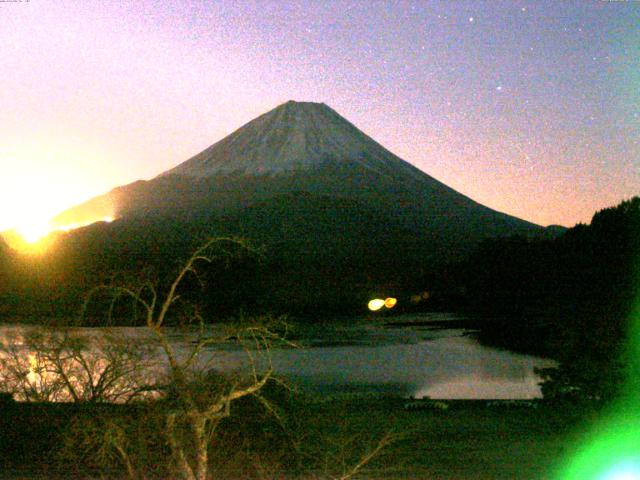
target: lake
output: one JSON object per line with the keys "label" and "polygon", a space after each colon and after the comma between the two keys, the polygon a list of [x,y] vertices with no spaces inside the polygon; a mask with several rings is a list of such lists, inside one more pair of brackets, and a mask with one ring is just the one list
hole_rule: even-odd
{"label": "lake", "polygon": [[[461,317],[443,313],[426,314],[361,318],[356,320],[329,321],[318,324],[297,326],[293,334],[304,346],[300,348],[275,348],[270,351],[270,358],[276,373],[304,389],[321,394],[332,394],[346,392],[391,394],[417,398],[426,397],[437,399],[532,399],[540,396],[539,380],[533,368],[554,366],[553,361],[479,345],[471,331],[458,328],[448,328],[449,323],[457,326]],[[221,371],[230,371],[246,365],[246,353],[231,343],[202,350],[202,363]],[[193,336],[182,331],[171,330],[170,341],[185,357],[191,349]],[[24,332],[32,327],[5,325],[0,328],[0,339],[3,343],[20,340]],[[142,328],[121,327],[108,330],[122,338],[143,342],[148,332]],[[72,335],[95,337],[105,333],[105,329],[75,328]],[[208,333],[215,335],[221,334],[221,330],[212,327]]]}

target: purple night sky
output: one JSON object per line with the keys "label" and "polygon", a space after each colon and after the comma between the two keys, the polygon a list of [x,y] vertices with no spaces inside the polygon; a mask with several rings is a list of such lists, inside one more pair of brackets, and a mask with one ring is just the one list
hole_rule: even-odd
{"label": "purple night sky", "polygon": [[640,2],[636,1],[328,1],[63,1],[0,2],[1,71],[0,148],[0,230],[20,224],[25,218],[48,217],[67,207],[117,186],[142,178],[150,178],[183,161],[260,114],[290,99],[325,102],[398,156],[482,204],[537,223],[571,225],[589,220],[594,212],[640,192]]}

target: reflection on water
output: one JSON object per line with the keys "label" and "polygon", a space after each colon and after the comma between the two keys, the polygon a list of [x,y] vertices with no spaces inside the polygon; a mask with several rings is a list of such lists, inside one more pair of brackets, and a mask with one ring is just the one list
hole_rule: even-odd
{"label": "reflection on water", "polygon": [[[413,326],[406,316],[397,318],[403,322],[403,328],[390,328],[379,322],[349,324],[339,323],[302,327],[299,335],[307,339],[308,347],[297,349],[274,349],[271,353],[271,360],[277,373],[311,390],[322,392],[349,391],[379,391],[414,397],[490,399],[524,399],[540,397],[539,379],[534,373],[534,367],[546,367],[554,365],[552,361],[481,346],[463,330],[426,328],[421,322],[427,317],[411,317],[418,321]],[[203,350],[200,364],[221,371],[232,371],[247,364],[245,353],[231,345]],[[171,341],[184,356],[189,353],[193,337],[183,332],[173,331],[170,337]],[[123,328],[116,329],[118,337],[131,339],[144,344],[148,334],[145,329]],[[0,342],[15,341],[27,327],[4,326],[0,328]],[[106,331],[101,329],[76,329],[76,335],[99,337]],[[427,319],[431,321],[453,319],[449,314],[430,314]],[[22,349],[27,365],[34,353]],[[220,330],[212,328],[210,334],[220,334]],[[144,355],[154,356],[149,349]]]}
{"label": "reflection on water", "polygon": [[551,361],[497,350],[481,346],[471,338],[458,336],[462,331],[443,331],[446,336],[413,344],[396,344],[379,346],[331,347],[314,348],[300,351],[274,352],[273,362],[277,372],[298,378],[302,383],[319,390],[341,390],[348,386],[352,389],[373,389],[415,397],[450,398],[530,399],[540,396],[539,379],[534,373],[533,368],[554,365]]}

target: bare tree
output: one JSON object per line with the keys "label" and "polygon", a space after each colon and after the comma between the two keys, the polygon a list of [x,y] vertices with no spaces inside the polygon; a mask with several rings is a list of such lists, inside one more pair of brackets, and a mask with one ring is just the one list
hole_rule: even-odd
{"label": "bare tree", "polygon": [[330,434],[322,434],[320,429],[313,428],[309,431],[299,431],[295,441],[295,448],[299,456],[299,460],[302,464],[302,476],[309,479],[350,480],[361,475],[374,459],[378,458],[389,446],[406,438],[408,432],[399,432],[390,425],[387,430],[377,432],[363,431],[355,432],[343,431],[338,424],[334,425]]}
{"label": "bare tree", "polygon": [[21,330],[6,334],[0,346],[0,384],[3,390],[12,394],[16,400],[36,402],[88,402],[127,403],[153,394],[146,384],[146,378],[151,367],[149,346],[102,331],[99,335],[90,335],[67,328],[26,327]]}
{"label": "bare tree", "polygon": [[[150,474],[150,459],[158,459],[158,452],[166,451],[171,476],[189,480],[206,480],[216,477],[209,456],[211,446],[222,421],[230,416],[235,402],[248,397],[256,398],[269,411],[277,416],[277,411],[262,394],[266,385],[277,381],[270,356],[272,346],[286,341],[281,332],[288,328],[281,319],[265,318],[220,329],[209,328],[198,311],[181,298],[181,287],[186,280],[201,282],[199,270],[216,259],[228,256],[230,248],[247,248],[242,241],[227,238],[211,240],[193,254],[181,268],[163,295],[153,283],[147,282],[135,288],[124,286],[104,286],[96,288],[89,296],[82,315],[87,315],[93,297],[104,294],[111,300],[106,314],[111,321],[117,301],[130,299],[142,314],[145,334],[137,337],[140,341],[132,343],[131,338],[108,334],[89,339],[73,334],[73,330],[34,330],[17,342],[9,342],[0,351],[0,382],[20,399],[34,401],[70,401],[82,403],[129,403],[142,399],[135,407],[99,415],[92,411],[73,420],[66,438],[71,454],[93,456],[99,465],[119,462],[130,479],[143,479]],[[319,476],[343,480],[352,479],[396,437],[387,434],[369,448],[360,449],[360,456],[347,455],[344,448],[337,454],[315,450],[325,461]],[[215,350],[230,343],[241,347],[247,360],[235,372],[223,372],[216,363]],[[185,329],[177,342],[174,338],[176,318]],[[271,467],[268,463],[258,461],[256,471],[268,472]],[[141,450],[156,449],[148,456]],[[292,449],[299,453],[303,451],[292,444]],[[274,323],[280,333],[274,333]]]}
{"label": "bare tree", "polygon": [[[208,452],[211,437],[222,419],[230,416],[232,403],[246,396],[255,395],[274,377],[269,354],[272,343],[281,339],[266,324],[255,323],[250,326],[242,326],[223,336],[213,334],[207,330],[203,318],[193,309],[187,322],[196,330],[196,336],[187,352],[178,349],[170,340],[167,328],[170,316],[178,305],[180,298],[180,286],[189,275],[200,281],[198,267],[228,253],[224,247],[221,254],[215,247],[231,245],[247,248],[242,241],[227,238],[208,241],[192,255],[178,273],[162,299],[154,285],[147,283],[136,290],[126,287],[100,287],[93,292],[106,291],[115,299],[125,297],[132,299],[142,310],[146,327],[152,334],[167,365],[167,383],[162,387],[166,401],[164,432],[171,452],[173,464],[177,474],[186,480],[203,480],[210,478]],[[206,362],[202,362],[202,352],[216,344],[225,343],[231,339],[243,346],[249,360],[249,370],[230,377],[221,376],[214,383]]]}

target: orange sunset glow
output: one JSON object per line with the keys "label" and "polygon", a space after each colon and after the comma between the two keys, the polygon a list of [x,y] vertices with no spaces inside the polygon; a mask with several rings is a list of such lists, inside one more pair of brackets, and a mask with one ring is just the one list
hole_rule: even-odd
{"label": "orange sunset glow", "polygon": [[2,188],[0,188],[0,202],[4,207],[0,213],[0,231],[10,245],[19,250],[42,250],[34,246],[53,231],[68,230],[89,224],[97,221],[112,220],[114,215],[112,209],[103,208],[93,214],[76,221],[68,221],[63,225],[53,223],[52,219],[61,212],[117,185],[122,174],[110,165],[109,155],[100,153],[100,145],[92,146],[73,139],[67,142],[50,140],[47,136],[43,136],[38,146],[13,145],[7,144],[0,147],[0,163],[2,167]]}
{"label": "orange sunset glow", "polygon": [[[0,201],[15,208],[0,212],[0,231],[20,224],[32,237],[49,216],[117,186],[158,175],[202,150],[261,113],[291,98],[325,102],[398,156],[479,203],[541,225],[558,224],[568,226],[589,220],[594,211],[638,193],[638,109],[636,56],[630,55],[637,43],[637,28],[625,30],[631,4],[606,2],[589,7],[558,5],[523,9],[514,4],[507,8],[498,4],[477,10],[464,2],[416,2],[390,9],[354,1],[353,17],[321,1],[311,9],[295,8],[272,25],[260,7],[234,4],[176,15],[171,4],[158,3],[143,14],[120,2],[90,2],[71,9],[52,1],[48,6],[17,5],[6,11],[5,88],[0,134]],[[38,202],[38,210],[25,212],[25,203]],[[580,19],[569,25],[558,25],[557,19]],[[315,28],[308,25],[307,16],[319,19]],[[79,39],[85,39],[86,50],[77,50]],[[561,52],[579,52],[567,61]],[[451,49],[451,38],[456,38],[461,48]],[[35,175],[47,184],[34,186]],[[245,21],[257,27],[245,31]],[[333,44],[343,34],[345,41]]]}
{"label": "orange sunset glow", "polygon": [[29,254],[41,254],[46,253],[51,244],[50,235],[57,232],[66,232],[98,222],[105,222],[109,223],[115,220],[113,216],[99,217],[94,220],[81,223],[73,223],[55,228],[50,221],[35,222],[31,224],[26,223],[4,231],[2,236],[9,246],[19,252]]}

